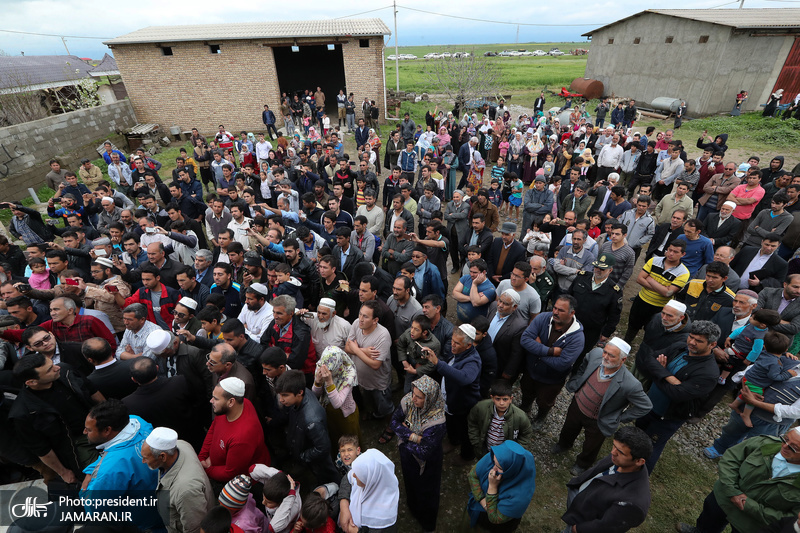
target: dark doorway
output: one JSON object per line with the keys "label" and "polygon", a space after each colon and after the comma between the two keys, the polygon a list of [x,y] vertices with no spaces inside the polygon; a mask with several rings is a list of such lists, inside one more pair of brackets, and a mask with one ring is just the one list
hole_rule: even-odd
{"label": "dark doorway", "polygon": [[333,46],[333,50],[329,50],[327,45],[320,45],[300,46],[298,52],[293,52],[291,47],[273,47],[273,51],[281,95],[285,92],[288,96],[301,95],[307,89],[314,92],[319,85],[326,96],[326,112],[331,119],[332,124],[336,123],[337,117],[336,106],[336,96],[340,90],[346,90],[342,46],[338,44]]}

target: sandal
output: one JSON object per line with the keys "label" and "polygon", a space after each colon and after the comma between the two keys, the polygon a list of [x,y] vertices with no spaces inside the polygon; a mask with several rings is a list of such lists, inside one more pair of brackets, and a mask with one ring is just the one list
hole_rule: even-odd
{"label": "sandal", "polygon": [[389,442],[395,437],[395,433],[388,428],[386,428],[383,432],[378,441],[381,444],[385,444]]}

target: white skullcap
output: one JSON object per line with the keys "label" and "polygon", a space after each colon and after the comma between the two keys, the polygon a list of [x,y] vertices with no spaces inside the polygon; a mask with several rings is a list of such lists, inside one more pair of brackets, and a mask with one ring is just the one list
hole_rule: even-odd
{"label": "white skullcap", "polygon": [[178,434],[172,429],[164,427],[156,427],[152,431],[145,440],[145,441],[152,449],[164,451],[169,450],[174,450],[177,446]]}
{"label": "white skullcap", "polygon": [[194,299],[187,297],[182,297],[178,302],[178,304],[183,305],[183,306],[193,310],[194,311],[196,311],[198,307],[198,303]]}
{"label": "white skullcap", "polygon": [[625,341],[618,337],[612,337],[608,342],[608,344],[612,345],[617,347],[623,355],[628,356],[632,347]]}
{"label": "white skullcap", "polygon": [[254,283],[250,285],[250,289],[254,290],[256,292],[265,296],[269,296],[269,290],[264,284],[260,283]]}
{"label": "white skullcap", "polygon": [[723,203],[723,206],[728,206],[733,209],[737,209],[735,208],[739,206],[734,202],[732,201],[727,201]]}
{"label": "white skullcap", "polygon": [[665,304],[665,305],[670,307],[683,314],[685,314],[687,308],[685,304],[676,300],[671,300]]}
{"label": "white skullcap", "polygon": [[617,180],[617,182],[620,178],[620,176],[618,173],[614,172],[610,173],[607,176],[609,180]]}
{"label": "white skullcap", "polygon": [[239,398],[244,397],[245,393],[245,386],[244,382],[240,378],[234,377],[230,377],[224,379],[219,382],[219,386],[224,390],[233,396]]}
{"label": "white skullcap", "polygon": [[95,258],[95,262],[104,266],[105,267],[109,268],[113,268],[114,267],[113,262],[109,259],[103,257]]}
{"label": "white skullcap", "polygon": [[474,341],[476,337],[476,328],[469,324],[463,324],[459,326],[459,330],[467,337],[472,341]]}
{"label": "white skullcap", "polygon": [[106,196],[101,199],[101,203],[107,201],[112,203],[114,202],[113,198]]}
{"label": "white skullcap", "polygon": [[158,355],[170,347],[172,337],[169,331],[161,330],[155,330],[149,334],[146,340],[147,347],[155,354]]}
{"label": "white skullcap", "polygon": [[335,310],[336,306],[336,302],[332,299],[328,298],[322,298],[319,303],[319,306],[323,306],[329,309],[334,310]]}
{"label": "white skullcap", "polygon": [[518,292],[513,289],[507,289],[502,293],[502,297],[507,295],[511,298],[515,305],[519,304],[521,300],[521,298]]}

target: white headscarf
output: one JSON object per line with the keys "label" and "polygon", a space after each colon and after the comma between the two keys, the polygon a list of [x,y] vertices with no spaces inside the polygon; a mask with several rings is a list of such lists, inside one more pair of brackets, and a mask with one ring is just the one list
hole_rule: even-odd
{"label": "white headscarf", "polygon": [[[399,486],[397,478],[394,472],[394,464],[381,452],[374,448],[366,451],[353,461],[351,470],[347,475],[352,487],[350,502],[350,510],[354,524],[359,528],[364,527],[379,529],[390,527],[396,523],[398,514]],[[363,488],[356,482],[356,478],[364,484]]]}

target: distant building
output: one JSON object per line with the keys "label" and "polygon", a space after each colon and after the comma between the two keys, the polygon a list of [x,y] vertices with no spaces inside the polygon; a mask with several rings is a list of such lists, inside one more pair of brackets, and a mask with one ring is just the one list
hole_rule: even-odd
{"label": "distant building", "polygon": [[120,79],[120,74],[115,59],[106,53],[100,63],[90,69],[89,76],[100,79],[105,77],[109,84],[103,84],[98,87],[98,95],[102,104],[108,104],[118,100],[121,100],[127,97],[127,93],[124,84]]}
{"label": "distant building", "polygon": [[264,22],[148,27],[105,42],[112,49],[138,120],[143,123],[157,123],[164,127],[178,126],[186,130],[196,126],[202,133],[216,131],[219,124],[224,124],[229,131],[263,131],[261,112],[265,103],[275,112],[281,128],[279,106],[281,93],[293,94],[321,87],[326,96],[326,105],[332,124],[336,124],[336,96],[341,89],[354,93],[359,116],[362,102],[365,97],[376,101],[382,112],[386,110],[383,62],[384,36],[391,33],[381,19],[341,19],[288,22]]}
{"label": "distant building", "polygon": [[586,33],[592,42],[588,58],[585,77],[603,81],[607,95],[630,97],[647,104],[659,96],[686,99],[690,115],[703,115],[731,111],[739,90],[746,90],[750,95],[743,110],[753,111],[766,102],[771,92],[779,88],[784,88],[783,102],[791,101],[800,89],[800,9],[712,9],[646,10]]}

